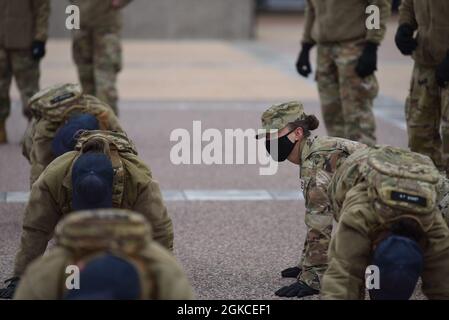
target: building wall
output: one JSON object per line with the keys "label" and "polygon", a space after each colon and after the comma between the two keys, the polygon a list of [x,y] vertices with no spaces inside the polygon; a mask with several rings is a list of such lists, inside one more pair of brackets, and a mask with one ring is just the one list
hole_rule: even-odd
{"label": "building wall", "polygon": [[[165,39],[188,38],[249,39],[254,35],[254,24],[255,4],[254,0],[134,0],[129,6],[124,9],[124,24],[123,37],[128,38],[146,38]],[[50,37],[70,37],[70,31],[66,30],[65,25],[66,16],[64,8],[69,4],[68,0],[51,0],[52,6],[52,12],[50,24]]]}

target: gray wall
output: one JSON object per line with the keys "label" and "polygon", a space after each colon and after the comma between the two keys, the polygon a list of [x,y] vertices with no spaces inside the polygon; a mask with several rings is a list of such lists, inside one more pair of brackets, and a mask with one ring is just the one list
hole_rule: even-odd
{"label": "gray wall", "polygon": [[[254,0],[134,0],[129,6],[124,9],[124,24],[123,37],[128,38],[148,38],[165,39],[188,38],[247,39],[254,36],[254,21],[255,7]],[[51,0],[52,6],[52,13],[50,21],[50,37],[70,37],[70,32],[65,29],[65,9],[68,4],[68,0]]]}

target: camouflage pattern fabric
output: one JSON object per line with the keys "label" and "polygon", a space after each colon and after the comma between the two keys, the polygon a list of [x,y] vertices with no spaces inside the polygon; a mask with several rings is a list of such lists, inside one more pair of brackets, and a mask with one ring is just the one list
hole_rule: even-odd
{"label": "camouflage pattern fabric", "polygon": [[116,86],[117,76],[122,68],[122,53],[120,36],[119,31],[109,30],[82,29],[76,30],[73,34],[73,43],[72,48],[74,60],[77,66],[79,79],[84,91],[88,94],[95,96],[112,107],[117,115],[118,92]]}
{"label": "camouflage pattern fabric", "polygon": [[449,151],[449,88],[440,89],[436,81],[435,72],[435,68],[424,67],[416,63],[413,72],[409,97],[407,99],[405,110],[408,130],[409,146],[411,150],[431,157],[437,167],[443,171],[448,171]]}
{"label": "camouflage pattern fabric", "polygon": [[336,172],[333,177],[328,189],[328,195],[333,201],[333,207],[338,223],[336,232],[332,238],[328,254],[329,264],[323,278],[321,296],[325,299],[363,299],[365,295],[365,271],[370,262],[371,253],[376,240],[382,235],[389,232],[393,223],[401,219],[407,218],[415,220],[425,233],[425,238],[421,245],[425,261],[422,276],[422,291],[430,299],[449,299],[449,287],[447,282],[449,258],[449,229],[437,207],[437,201],[444,205],[441,199],[447,191],[447,183],[428,157],[399,148],[379,146],[358,151],[352,154]]}
{"label": "camouflage pattern fabric", "polygon": [[101,130],[111,130],[119,132],[123,131],[117,118],[109,106],[92,96],[83,94],[78,84],[65,83],[47,88],[35,94],[29,101],[29,108],[33,114],[33,119],[29,124],[24,136],[22,150],[25,157],[29,160],[31,165],[30,184],[34,183],[45,168],[55,158],[51,148],[51,143],[57,131],[71,116],[83,113],[93,114],[97,119]]}
{"label": "camouflage pattern fabric", "polygon": [[0,47],[0,119],[3,120],[9,116],[11,104],[9,93],[13,76],[14,77],[20,92],[22,104],[22,111],[27,117],[31,117],[31,114],[27,107],[28,101],[39,89],[39,80],[40,76],[39,67],[39,62],[34,60],[32,57],[29,49],[25,50],[7,50]]}
{"label": "camouflage pattern fabric", "polygon": [[306,138],[301,144],[301,152],[300,177],[304,195],[306,209],[305,220],[307,231],[304,247],[299,264],[302,269],[298,279],[316,290],[320,290],[320,284],[322,276],[327,267],[327,254],[332,232],[333,214],[330,204],[330,200],[327,194],[327,188],[334,173],[350,154],[361,148],[366,148],[366,145],[360,143],[339,138],[327,137]]}
{"label": "camouflage pattern fabric", "polygon": [[99,209],[101,210],[83,211],[68,216],[57,225],[55,235],[57,245],[70,249],[77,255],[89,254],[93,252],[102,250],[122,252],[128,254],[136,254],[147,246],[152,240],[151,236],[152,234],[150,226],[142,215],[129,210],[115,209]]}
{"label": "camouflage pattern fabric", "polygon": [[281,130],[289,124],[297,120],[304,120],[307,116],[304,111],[303,103],[296,101],[279,104],[274,105],[264,112],[261,118],[262,124],[262,128],[267,131],[272,130]]}
{"label": "camouflage pattern fabric", "polygon": [[[308,43],[312,43],[325,44],[350,41],[361,39],[376,43],[380,43],[384,38],[386,31],[386,26],[391,10],[391,0],[307,0],[305,11],[305,21],[303,38],[303,42]],[[380,28],[375,28],[368,30],[365,23],[367,16],[365,12],[368,5],[374,5],[380,10]]]}
{"label": "camouflage pattern fabric", "polygon": [[364,47],[364,43],[359,41],[322,45],[318,45],[316,78],[325,125],[330,136],[341,137],[371,145],[376,144],[375,127],[375,120],[373,112],[373,100],[377,96],[379,88],[376,78],[374,74],[365,78],[360,78],[355,71],[355,67]]}
{"label": "camouflage pattern fabric", "polygon": [[56,227],[56,246],[47,254],[39,258],[28,267],[20,282],[14,297],[16,299],[50,300],[61,299],[67,290],[65,283],[68,275],[65,271],[68,265],[82,266],[87,264],[91,259],[106,254],[112,254],[125,260],[134,266],[139,273],[141,292],[141,299],[162,300],[194,299],[192,288],[182,269],[170,252],[153,241],[151,227],[143,216],[133,211],[116,209],[101,209],[75,212],[63,219]]}

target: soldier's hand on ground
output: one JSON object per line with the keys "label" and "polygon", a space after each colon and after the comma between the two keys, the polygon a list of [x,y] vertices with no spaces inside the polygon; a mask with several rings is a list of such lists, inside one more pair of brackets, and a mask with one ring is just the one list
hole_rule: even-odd
{"label": "soldier's hand on ground", "polygon": [[364,78],[373,74],[377,69],[377,50],[378,44],[371,42],[367,42],[363,51],[357,63],[355,71],[359,77]]}
{"label": "soldier's hand on ground", "polygon": [[301,76],[306,77],[312,72],[312,68],[310,62],[310,51],[313,46],[313,44],[305,43],[302,45],[302,49],[299,55],[296,63],[296,67],[297,71]]}
{"label": "soldier's hand on ground", "polygon": [[449,81],[449,52],[448,52],[444,60],[438,66],[436,70],[436,78],[438,85],[442,88],[446,88]]}
{"label": "soldier's hand on ground", "polygon": [[38,60],[42,59],[45,55],[46,53],[45,46],[45,42],[41,41],[34,41],[32,44],[32,55],[33,59]]}
{"label": "soldier's hand on ground", "polygon": [[297,278],[302,269],[296,266],[297,267],[293,267],[285,269],[286,270],[281,271],[281,276],[285,278]]}
{"label": "soldier's hand on ground", "polygon": [[7,283],[7,287],[5,288],[0,289],[0,299],[12,299],[14,295],[16,289],[18,285],[20,278],[18,277],[12,277],[14,278],[7,279],[5,282],[6,285]]}
{"label": "soldier's hand on ground", "polygon": [[308,285],[301,281],[298,281],[288,286],[283,287],[274,293],[278,296],[281,297],[296,297],[300,298],[313,295],[319,294],[319,291],[308,286]]}
{"label": "soldier's hand on ground", "polygon": [[395,41],[396,45],[400,52],[404,55],[411,55],[414,50],[415,50],[417,46],[417,42],[415,38],[413,36],[414,30],[412,26],[408,24],[403,24],[398,27],[395,37]]}

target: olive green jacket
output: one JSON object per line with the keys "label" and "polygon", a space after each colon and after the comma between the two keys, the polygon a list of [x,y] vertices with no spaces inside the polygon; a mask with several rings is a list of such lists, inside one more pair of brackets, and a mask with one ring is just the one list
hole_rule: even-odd
{"label": "olive green jacket", "polygon": [[[332,238],[328,254],[328,268],[323,277],[321,291],[321,298],[326,299],[342,299],[346,300],[365,299],[365,271],[370,262],[373,245],[380,231],[388,229],[392,222],[382,218],[373,208],[368,195],[366,183],[361,182],[348,191],[342,208],[339,213],[339,221],[336,232]],[[449,230],[440,212],[436,210],[431,213],[431,224],[426,223],[429,217],[425,219],[426,226],[425,230],[428,242],[424,249],[424,270],[422,274],[422,291],[430,299],[449,299],[449,250]],[[421,216],[414,216],[419,220]]]}
{"label": "olive green jacket", "polygon": [[48,23],[50,12],[50,0],[0,0],[0,48],[11,49],[26,49],[31,48],[32,41],[36,40],[43,41],[47,41]]}
{"label": "olive green jacket", "polygon": [[[389,0],[307,0],[305,15],[306,19],[303,37],[303,43],[310,43],[327,44],[364,39],[379,44],[383,39],[386,32],[386,22],[390,15],[391,5]],[[366,12],[366,8],[370,5],[374,5],[378,7],[380,11],[380,29],[367,30],[366,21],[369,15]]]}
{"label": "olive green jacket", "polygon": [[[393,222],[403,217],[413,218],[419,223],[427,236],[428,243],[424,249],[425,267],[422,275],[423,283],[423,292],[429,299],[449,299],[449,235],[449,229],[441,213],[438,209],[425,213],[407,213],[403,211],[384,208],[380,211],[376,209],[373,203],[373,197],[369,196],[369,185],[365,178],[369,171],[366,165],[372,147],[355,151],[338,169],[332,178],[328,188],[328,196],[331,200],[333,210],[338,224],[337,229],[332,238],[328,254],[328,268],[323,277],[321,293],[323,299],[365,299],[365,271],[370,262],[373,245],[382,233],[389,230]],[[446,192],[437,188],[437,192]],[[437,196],[438,200],[442,196]]]}
{"label": "olive green jacket", "polygon": [[418,46],[413,55],[413,57],[418,64],[428,67],[433,67],[441,63],[445,57],[449,49],[449,25],[448,21],[449,13],[449,2],[438,0],[403,0],[400,9],[400,13],[399,24],[407,23],[417,30],[417,38]]}
{"label": "olive green jacket", "polygon": [[[25,210],[20,247],[15,260],[14,274],[18,276],[22,274],[29,263],[44,253],[48,242],[52,238],[55,226],[63,216],[71,212],[72,189],[71,180],[71,171],[73,163],[79,154],[76,150],[63,155],[52,162],[41,175],[32,187],[29,201]],[[153,230],[153,238],[162,245],[172,251],[173,245],[173,226],[164,204],[158,183],[153,178],[150,170],[136,155],[129,153],[120,153],[125,175],[121,208],[128,209],[141,213],[147,218]]]}
{"label": "olive green jacket", "polygon": [[[142,255],[146,260],[139,260],[144,262],[145,275],[140,274],[141,284],[141,288],[146,288],[144,296],[141,299],[162,300],[189,300],[194,298],[193,291],[186,276],[176,260],[166,249],[153,242],[148,245],[144,250]],[[66,279],[68,275],[65,271],[68,265],[77,265],[73,253],[65,248],[58,246],[51,250],[48,254],[37,259],[28,267],[20,282],[13,299],[24,300],[55,300],[62,299],[67,290],[65,286]]]}

